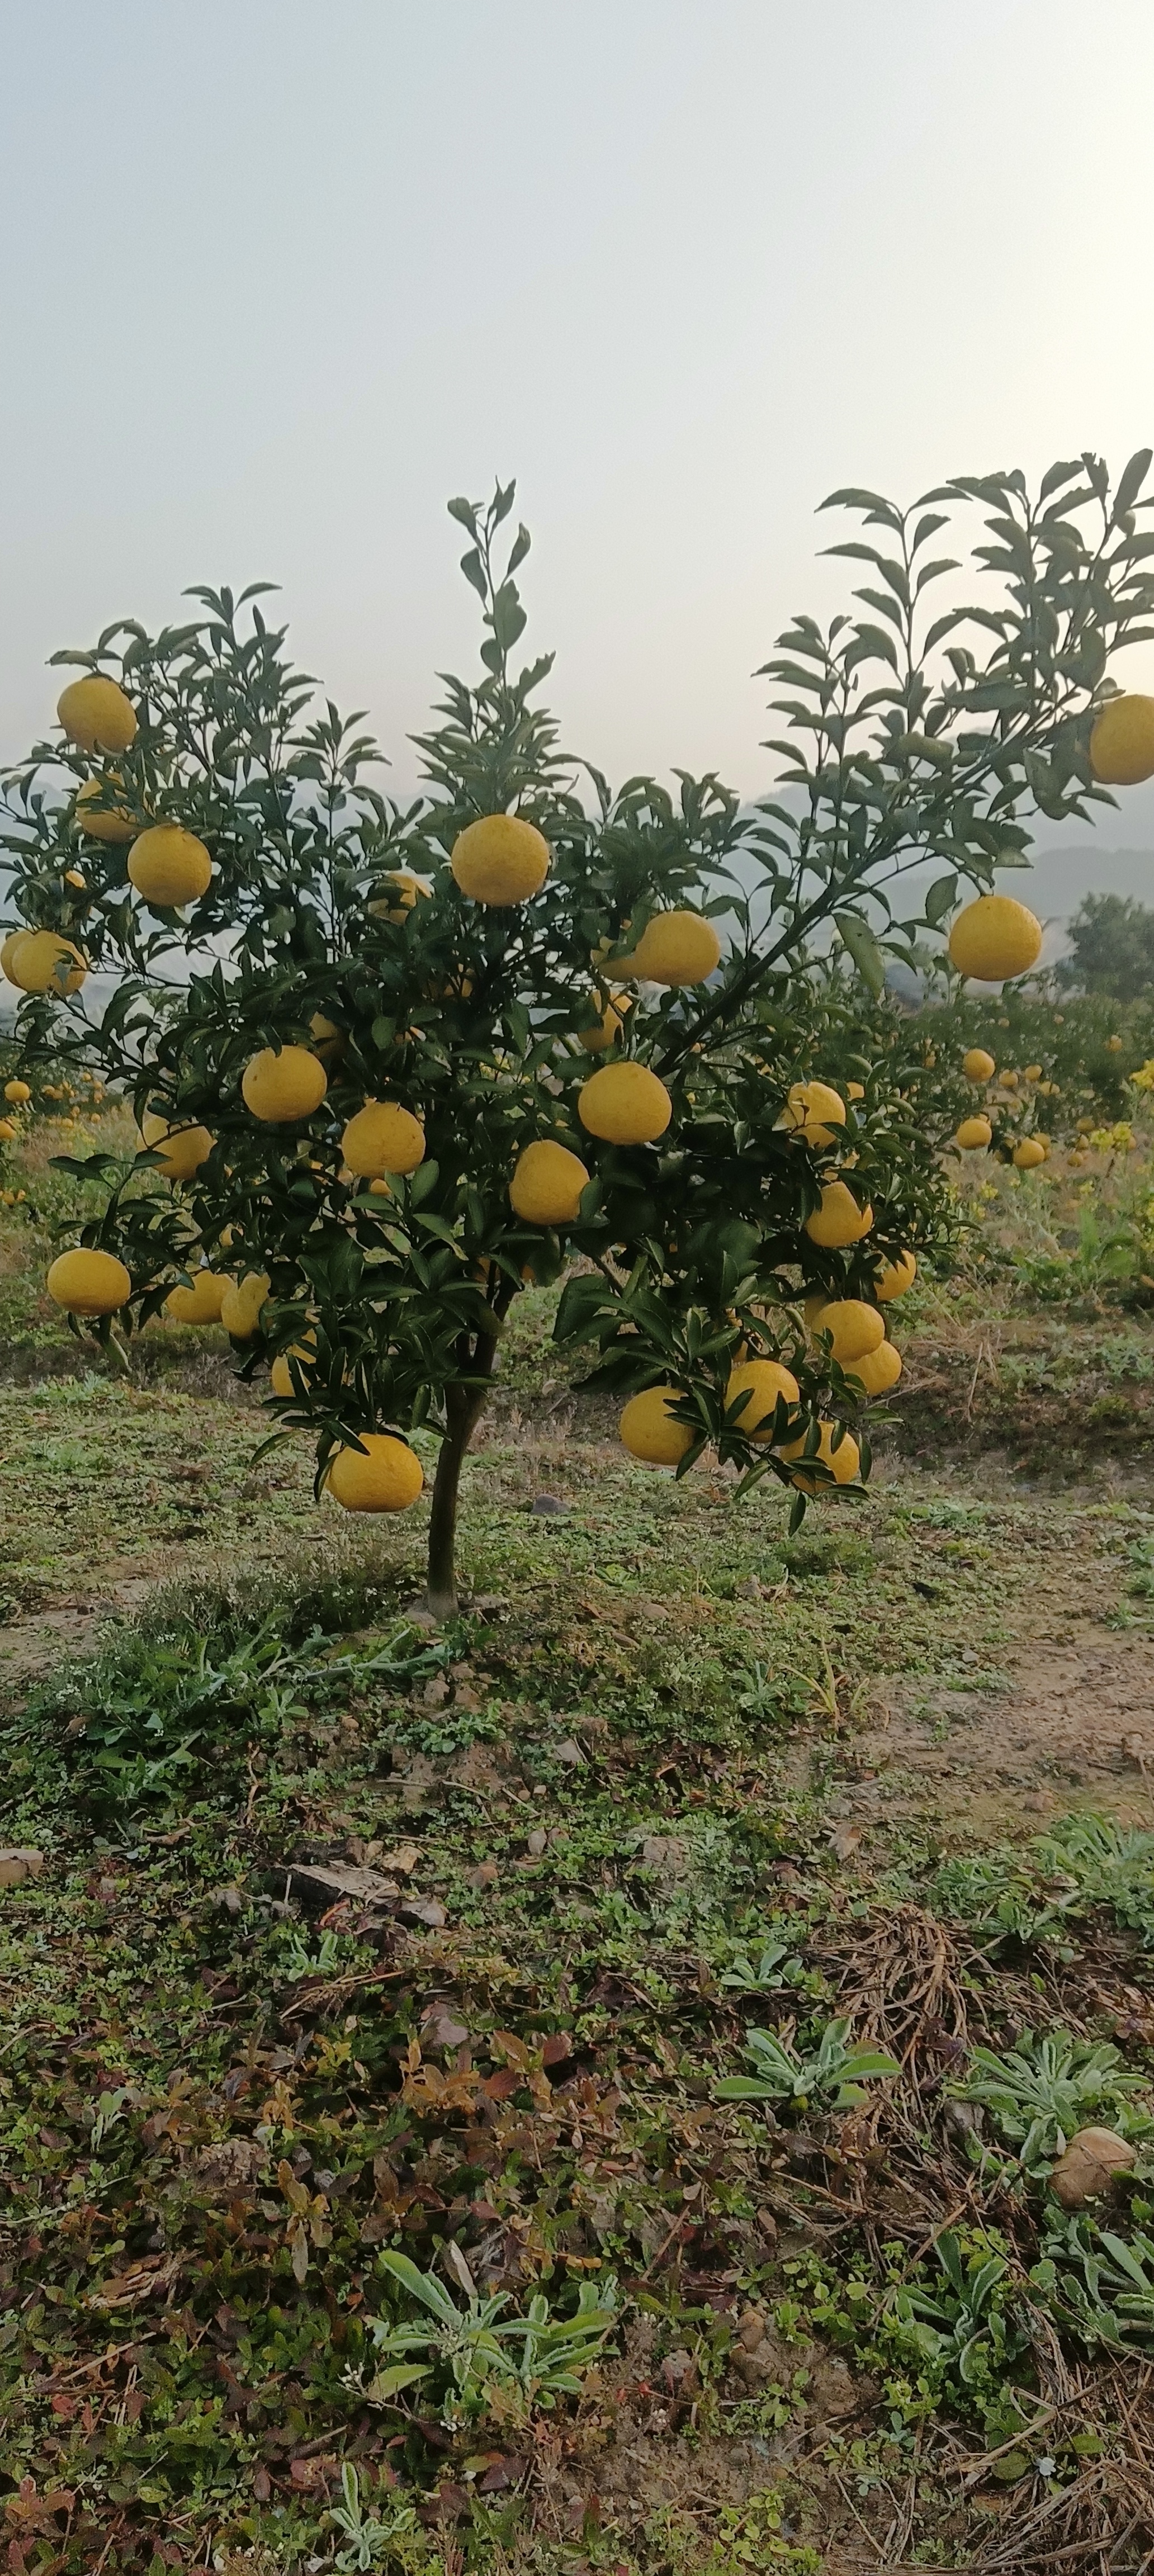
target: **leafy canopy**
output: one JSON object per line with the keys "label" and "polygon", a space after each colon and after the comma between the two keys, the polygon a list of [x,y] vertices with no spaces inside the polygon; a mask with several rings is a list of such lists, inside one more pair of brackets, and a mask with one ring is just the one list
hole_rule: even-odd
{"label": "leafy canopy", "polygon": [[[864,571],[851,608],[825,629],[799,614],[766,667],[785,726],[778,790],[746,806],[714,776],[609,781],[564,755],[540,695],[551,657],[513,665],[526,620],[518,583],[529,533],[509,534],[515,487],[449,507],[469,539],[461,566],[482,607],[481,678],[449,679],[421,749],[425,786],[408,804],[383,791],[375,743],[292,666],[262,585],[191,592],[192,613],[154,637],[130,620],[57,660],[120,680],[139,716],[135,741],[114,759],[44,742],[7,781],[1,842],[11,874],[9,925],[54,928],[76,944],[94,971],[77,993],[25,996],[17,1020],[22,1061],[60,1056],[127,1088],[137,1109],[209,1129],[213,1149],[187,1184],[165,1181],[156,1154],[91,1160],[109,1195],[83,1240],[120,1253],[134,1283],[127,1323],[143,1323],[199,1261],[267,1273],[271,1292],[241,1359],[249,1372],[314,1335],[278,1413],[317,1432],[319,1454],[373,1426],[444,1425],[446,1407],[484,1392],[512,1296],[570,1270],[556,1332],[599,1345],[602,1379],[627,1390],[671,1380],[698,1452],[708,1438],[750,1473],[791,1471],[726,1408],[726,1385],[736,1351],[783,1357],[798,1376],[811,1451],[819,1413],[852,1414],[855,1387],[803,1342],[796,1302],[809,1289],[870,1296],[882,1260],[948,1240],[950,1215],[916,1086],[922,1042],[878,999],[889,959],[917,963],[961,895],[1026,862],[1033,814],[1085,816],[1104,795],[1088,769],[1089,724],[1116,648],[1154,632],[1143,451],[1114,486],[1095,456],[1054,466],[1033,496],[1020,473],[954,480],[905,511],[867,491],[832,494],[863,531],[830,549]],[[583,1128],[578,1095],[594,1064],[580,1038],[620,990],[630,997],[615,1048],[656,1071],[673,1103],[668,1132],[651,1145],[599,1144]],[[494,910],[463,897],[449,868],[457,833],[477,817],[512,810],[541,829],[553,854],[546,885],[530,902]],[[184,913],[148,908],[130,889],[127,845],[84,829],[110,812],[183,824],[212,854],[212,884]],[[366,1099],[388,1097],[418,1114],[427,1145],[419,1168],[374,1193],[343,1165],[341,1132]],[[245,1109],[240,1078],[255,1052],[288,1044],[326,1047],[328,1096],[311,1118],[269,1127]],[[675,907],[715,920],[724,950],[718,973],[697,989],[639,984],[630,962],[651,916]],[[516,1217],[508,1183],[524,1146],[550,1137],[581,1156],[591,1178],[563,1235]],[[862,1087],[830,1142],[798,1140],[781,1121],[791,1083],[833,1073]],[[826,1181],[841,1176],[875,1221],[858,1245],[823,1251],[804,1231]],[[984,595],[968,603],[957,582],[974,511],[981,525],[968,557]],[[834,938],[846,971],[816,973],[813,943]],[[941,863],[924,901],[904,889],[928,857]],[[428,889],[398,900],[398,870]]]}

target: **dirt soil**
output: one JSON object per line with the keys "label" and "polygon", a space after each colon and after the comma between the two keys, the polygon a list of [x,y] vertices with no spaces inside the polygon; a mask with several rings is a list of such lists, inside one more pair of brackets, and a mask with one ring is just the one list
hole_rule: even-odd
{"label": "dirt soil", "polygon": [[1040,1640],[1012,1652],[1010,1687],[993,1695],[897,1683],[882,1724],[868,1730],[855,1744],[861,1776],[847,1795],[847,1809],[862,1823],[891,1826],[900,1818],[933,1816],[988,1839],[1026,1821],[1033,1832],[1052,1817],[1082,1805],[1110,1812],[1134,1827],[1154,1827],[1154,1642],[1089,1626],[1070,1645]]}

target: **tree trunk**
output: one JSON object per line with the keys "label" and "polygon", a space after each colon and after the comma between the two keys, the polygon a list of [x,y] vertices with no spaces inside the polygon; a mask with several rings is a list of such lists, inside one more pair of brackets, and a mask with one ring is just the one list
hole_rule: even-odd
{"label": "tree trunk", "polygon": [[[445,1396],[447,1430],[442,1440],[433,1487],[428,1543],[427,1606],[434,1616],[443,1619],[452,1617],[458,1608],[455,1565],[455,1540],[461,1468],[475,1427],[491,1391],[487,1383],[481,1386],[448,1386]],[[491,1341],[479,1351],[474,1366],[488,1377],[492,1369],[496,1345]]]}

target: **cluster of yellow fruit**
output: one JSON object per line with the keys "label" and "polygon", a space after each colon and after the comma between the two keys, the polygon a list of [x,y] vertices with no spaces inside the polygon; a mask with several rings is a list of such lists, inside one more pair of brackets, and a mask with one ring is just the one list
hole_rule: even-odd
{"label": "cluster of yellow fruit", "polygon": [[[158,910],[179,907],[202,897],[214,874],[210,855],[198,837],[180,825],[144,821],[110,796],[105,779],[90,779],[78,789],[74,810],[77,829],[88,838],[107,844],[132,844],[126,872],[141,899]],[[68,685],[61,694],[56,713],[68,739],[87,753],[121,754],[131,746],[137,731],[136,712],[123,690],[105,675],[91,674]],[[88,963],[74,943],[51,929],[11,932],[0,947],[0,969],[11,983],[28,993],[69,995],[81,988]],[[83,892],[85,879],[76,871],[67,871],[67,883]],[[112,790],[120,783],[113,772]]]}
{"label": "cluster of yellow fruit", "polygon": [[[984,1112],[964,1119],[955,1132],[955,1144],[963,1151],[983,1150],[991,1145],[993,1133],[992,1122]],[[1020,1171],[1036,1168],[1049,1159],[1049,1136],[1036,1132],[1019,1140],[1012,1150],[1012,1161]],[[996,1075],[995,1059],[984,1049],[974,1046],[963,1057],[962,1069],[967,1079],[977,1087],[992,1084]],[[1057,1086],[1043,1082],[1041,1065],[1025,1067],[1025,1080],[1035,1084],[1039,1091],[1052,1092]],[[1004,1090],[1015,1093],[1021,1080],[1016,1071],[1010,1070],[998,1077]]]}
{"label": "cluster of yellow fruit", "polygon": [[[853,1436],[828,1419],[819,1424],[816,1457],[806,1457],[808,1429],[799,1433],[788,1417],[801,1407],[800,1387],[792,1372],[778,1361],[740,1356],[730,1373],[725,1390],[725,1411],[732,1424],[755,1443],[773,1445],[780,1435],[779,1405],[785,1408],[784,1428],[791,1436],[780,1440],[780,1456],[792,1465],[791,1482],[810,1493],[826,1480],[813,1473],[815,1462],[839,1485],[851,1483],[859,1473],[860,1449]],[[901,1356],[886,1336],[884,1315],[862,1298],[831,1299],[822,1291],[805,1300],[805,1323],[811,1339],[870,1397],[892,1389],[901,1375]],[[619,1435],[626,1450],[647,1464],[675,1467],[686,1457],[699,1435],[676,1411],[686,1391],[668,1382],[645,1390],[627,1403],[619,1420]],[[907,1251],[880,1272],[873,1292],[880,1305],[894,1301],[911,1287],[917,1271],[916,1257]]]}
{"label": "cluster of yellow fruit", "polygon": [[[117,802],[115,774],[83,785],[76,799],[77,824],[92,840],[130,843],[129,880],[144,900],[163,909],[199,899],[212,881],[212,861],[202,842],[178,825],[145,821]],[[459,833],[449,858],[452,877],[465,898],[494,909],[531,900],[547,879],[551,854],[543,834],[521,817],[502,814],[482,817]],[[314,1116],[328,1093],[326,1063],[340,1051],[340,1029],[318,1017],[311,1032],[317,1045],[262,1049],[245,1068],[241,1093],[251,1116],[267,1124],[291,1124]],[[579,1120],[592,1138],[623,1148],[657,1141],[673,1117],[670,1094],[656,1073],[622,1056],[584,1081],[577,1101]],[[712,924],[697,912],[676,909],[653,916],[634,947],[596,960],[622,979],[679,987],[700,984],[720,963],[720,943]],[[1041,930],[1032,913],[1005,896],[983,896],[962,910],[950,934],[950,954],[959,972],[995,982],[1027,971],[1040,954]],[[423,1123],[400,1102],[369,1100],[348,1121],[340,1138],[345,1170],[378,1190],[418,1167],[426,1151]],[[549,1227],[574,1224],[591,1174],[580,1157],[551,1137],[523,1149],[510,1182],[510,1202],[522,1221]],[[352,1509],[399,1509],[421,1490],[421,1466],[405,1442],[373,1432],[360,1450],[341,1449],[329,1468],[329,1488]],[[871,1393],[893,1384],[901,1368],[877,1309],[857,1300],[820,1300],[820,1331],[831,1354]],[[116,756],[131,747],[136,715],[124,692],[102,675],[89,675],[64,689],[57,712],[69,738],[84,750]],[[174,1319],[191,1323],[221,1321],[236,1339],[252,1338],[268,1289],[267,1275],[253,1272],[236,1282],[204,1269],[166,1301]],[[78,1317],[115,1313],[132,1294],[129,1273],[116,1256],[98,1248],[60,1254],[48,1274],[49,1293]],[[74,992],[83,980],[86,962],[72,943],[51,930],[21,930],[0,947],[0,968],[27,992]],[[651,1388],[624,1409],[621,1437],[634,1454],[676,1464],[693,1444],[693,1432],[670,1413],[677,1388]],[[788,1410],[799,1402],[796,1380],[776,1362],[753,1360],[734,1371],[728,1401],[753,1437],[783,1399]],[[143,1142],[172,1182],[190,1181],[214,1147],[210,1130],[145,1113]],[[873,1226],[873,1209],[859,1207],[844,1179],[826,1179],[806,1230],[814,1244],[831,1249],[859,1243]],[[794,1085],[781,1119],[789,1134],[818,1151],[829,1147],[846,1118],[845,1102],[829,1085]],[[1097,753],[1137,774],[1133,710],[1152,701],[1112,701],[1095,726]],[[633,997],[617,990],[596,999],[581,1042],[594,1054],[620,1041]],[[379,911],[400,923],[430,889],[409,871],[394,871]],[[837,1483],[857,1475],[857,1443],[825,1422],[820,1455]],[[878,1283],[878,1301],[900,1294],[914,1274],[910,1254]],[[274,1362],[274,1391],[294,1392],[290,1357],[306,1362],[307,1344]],[[989,1122],[974,1119],[964,1126],[987,1131],[957,1141],[989,1142]],[[787,1459],[804,1453],[805,1435],[782,1448]],[[795,1480],[814,1483],[808,1465]]]}
{"label": "cluster of yellow fruit", "polygon": [[[13,1077],[3,1085],[3,1098],[10,1108],[19,1111],[31,1100],[30,1086],[18,1079]],[[18,1136],[20,1131],[17,1119],[7,1116],[0,1116],[0,1144],[12,1143]],[[27,1194],[24,1188],[6,1187],[0,1190],[0,1202],[9,1207],[25,1203]]]}

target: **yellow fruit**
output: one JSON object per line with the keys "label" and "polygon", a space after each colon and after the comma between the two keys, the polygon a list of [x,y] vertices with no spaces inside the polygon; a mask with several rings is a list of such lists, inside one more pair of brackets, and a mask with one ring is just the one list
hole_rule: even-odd
{"label": "yellow fruit", "polygon": [[834,1129],[845,1125],[846,1109],[841,1096],[829,1086],[819,1082],[795,1083],[789,1090],[781,1123],[791,1133],[813,1145],[828,1146],[834,1142]]}
{"label": "yellow fruit", "polygon": [[165,1311],[174,1321],[188,1325],[201,1326],[221,1321],[223,1301],[231,1283],[228,1278],[207,1268],[201,1268],[192,1273],[192,1286],[176,1285],[165,1299]]}
{"label": "yellow fruit", "polygon": [[976,1047],[967,1051],[963,1058],[962,1070],[967,1079],[978,1086],[991,1081],[995,1072],[995,1059],[986,1050]]}
{"label": "yellow fruit", "polygon": [[1044,1143],[1036,1137],[1028,1137],[1021,1140],[1014,1148],[1012,1158],[1015,1166],[1020,1169],[1029,1169],[1037,1167],[1047,1159],[1047,1149]]}
{"label": "yellow fruit", "polygon": [[163,1159],[159,1167],[162,1176],[172,1182],[190,1180],[207,1159],[215,1141],[210,1132],[201,1125],[172,1125],[159,1114],[146,1111],[141,1121],[141,1131],[145,1149],[162,1154]]}
{"label": "yellow fruit", "polygon": [[131,703],[121,688],[106,675],[92,674],[74,681],[65,687],[57,703],[57,717],[68,738],[84,751],[93,752],[98,749],[115,754],[128,750],[136,735],[137,719]]}
{"label": "yellow fruit", "polygon": [[812,1338],[820,1331],[820,1316],[830,1298],[830,1292],[824,1288],[808,1293],[803,1302],[803,1314],[807,1334]]}
{"label": "yellow fruit", "polygon": [[1118,1035],[1112,1035],[1106,1042],[1107,1051],[1118,1052],[1123,1048],[1123,1039]]}
{"label": "yellow fruit", "polygon": [[1033,914],[1015,899],[999,894],[985,894],[965,906],[952,925],[948,943],[950,959],[961,975],[989,982],[1001,982],[1021,975],[1036,963],[1042,947],[1043,929]]}
{"label": "yellow fruit", "polygon": [[901,1357],[894,1344],[884,1339],[876,1349],[854,1361],[848,1374],[860,1383],[867,1397],[874,1397],[887,1391],[898,1382],[902,1372]]}
{"label": "yellow fruit", "polygon": [[379,896],[368,903],[367,912],[377,918],[384,918],[396,924],[402,924],[419,899],[431,897],[432,888],[410,871],[400,870],[387,873],[379,882],[381,891]]}
{"label": "yellow fruit", "polygon": [[461,892],[471,899],[492,907],[504,907],[523,902],[538,892],[545,881],[550,863],[550,847],[537,828],[518,817],[503,813],[484,817],[467,826],[456,839],[450,858],[451,872]]}
{"label": "yellow fruit", "polygon": [[133,814],[125,807],[108,803],[106,790],[111,782],[95,779],[82,784],[77,793],[73,818],[78,828],[88,837],[107,844],[121,844],[131,842],[137,834],[138,826]]}
{"label": "yellow fruit", "polygon": [[1154,698],[1136,693],[1121,695],[1108,701],[1100,710],[1091,731],[1089,749],[1091,769],[1097,782],[1109,785],[1133,785],[1154,776]]}
{"label": "yellow fruit", "polygon": [[992,1129],[990,1120],[984,1116],[974,1116],[962,1121],[955,1133],[955,1144],[964,1151],[984,1149],[991,1144]]}
{"label": "yellow fruit", "polygon": [[520,1155],[508,1190],[514,1212],[528,1223],[551,1226],[572,1224],[578,1218],[580,1197],[590,1178],[587,1168],[577,1156],[555,1141],[543,1140],[530,1144]]}
{"label": "yellow fruit", "polygon": [[31,1097],[30,1085],[14,1077],[4,1085],[4,1098],[10,1103],[16,1105],[24,1105]]}
{"label": "yellow fruit", "polygon": [[420,1494],[424,1480],[420,1462],[408,1444],[392,1435],[367,1433],[360,1435],[365,1453],[347,1446],[338,1449],[328,1467],[325,1480],[328,1490],[342,1507],[350,1511],[387,1512],[408,1508]]}
{"label": "yellow fruit", "polygon": [[380,1196],[392,1196],[388,1181],[382,1177],[376,1177],[369,1182],[369,1194]]}
{"label": "yellow fruit", "polygon": [[249,1061],[242,1079],[242,1096],[251,1114],[265,1123],[289,1123],[313,1114],[327,1095],[327,1076],[317,1056],[305,1047],[290,1044],[277,1051],[267,1047]]}
{"label": "yellow fruit", "polygon": [[1020,1078],[1016,1070],[1004,1070],[999,1076],[999,1081],[1003,1090],[1016,1091]]}
{"label": "yellow fruit", "polygon": [[[850,1434],[845,1433],[835,1451],[832,1446],[835,1424],[825,1419],[820,1426],[819,1446],[815,1458],[806,1461],[804,1467],[795,1467],[790,1481],[803,1492],[814,1493],[825,1489],[825,1483],[814,1471],[817,1466],[824,1466],[838,1486],[849,1484],[857,1478],[860,1462],[860,1447]],[[804,1436],[781,1448],[781,1456],[789,1462],[801,1458],[806,1445]]]}
{"label": "yellow fruit", "polygon": [[628,1146],[654,1141],[666,1131],[672,1114],[672,1100],[663,1083],[650,1070],[631,1060],[602,1067],[583,1084],[577,1098],[580,1121],[591,1134],[611,1144]]}
{"label": "yellow fruit", "polygon": [[847,1184],[839,1180],[822,1188],[820,1207],[806,1220],[804,1229],[811,1241],[822,1248],[843,1248],[863,1239],[874,1226],[872,1204],[860,1210]]}
{"label": "yellow fruit", "polygon": [[424,1157],[427,1142],[421,1121],[396,1101],[369,1101],[355,1114],[345,1127],[340,1144],[346,1166],[356,1177],[366,1178],[408,1174],[417,1169]]}
{"label": "yellow fruit", "polygon": [[800,1402],[800,1392],[797,1381],[789,1370],[774,1361],[750,1360],[737,1365],[730,1374],[725,1391],[725,1406],[727,1414],[740,1396],[748,1396],[734,1426],[746,1437],[764,1441],[772,1438],[772,1424],[779,1396],[791,1409]]}
{"label": "yellow fruit", "polygon": [[6,943],[8,979],[25,991],[32,993],[73,994],[83,984],[87,970],[84,959],[72,942],[49,930],[20,933],[12,943]]}
{"label": "yellow fruit", "polygon": [[8,1142],[15,1138],[18,1132],[16,1123],[12,1120],[5,1117],[0,1119],[0,1140]]}
{"label": "yellow fruit", "polygon": [[9,932],[0,945],[0,970],[9,982],[15,983],[16,979],[12,967],[12,963],[19,943],[30,935],[26,927]]}
{"label": "yellow fruit", "polygon": [[846,1098],[851,1101],[856,1101],[865,1097],[865,1086],[859,1082],[851,1081],[846,1084]]}
{"label": "yellow fruit", "polygon": [[287,1398],[298,1395],[298,1388],[293,1382],[290,1361],[296,1361],[307,1376],[316,1362],[315,1332],[310,1328],[305,1334],[302,1340],[275,1357],[270,1373],[271,1390],[279,1397]]}
{"label": "yellow fruit", "polygon": [[1043,1071],[1042,1065],[1032,1064],[1025,1067],[1024,1079],[1031,1082],[1036,1082],[1041,1079]]}
{"label": "yellow fruit", "polygon": [[721,956],[720,942],[712,923],[691,910],[676,910],[658,914],[648,923],[629,962],[630,972],[639,978],[672,987],[697,985],[715,971]]}
{"label": "yellow fruit", "polygon": [[[589,1026],[578,1031],[580,1045],[588,1052],[599,1053],[604,1051],[618,1040],[623,1028],[625,1015],[632,1006],[633,997],[622,993],[614,993],[609,998],[599,1019],[594,1019]],[[598,997],[592,995],[589,1007],[595,1011],[599,1008]]]}
{"label": "yellow fruit", "polygon": [[317,1055],[326,1065],[338,1060],[343,1053],[347,1042],[346,1032],[320,1012],[313,1014],[310,1023],[310,1032]]}
{"label": "yellow fruit", "polygon": [[79,1248],[57,1256],[47,1274],[46,1284],[49,1295],[63,1308],[80,1317],[97,1317],[117,1311],[125,1304],[131,1293],[131,1279],[128,1270],[118,1258],[104,1251]]}
{"label": "yellow fruit", "polygon": [[157,824],[143,831],[135,841],[128,862],[128,876],[134,888],[148,904],[162,908],[178,907],[200,899],[208,889],[214,869],[207,849],[197,836],[177,825]]}
{"label": "yellow fruit", "polygon": [[879,1311],[860,1299],[831,1300],[821,1311],[818,1328],[822,1336],[828,1338],[831,1346],[830,1356],[840,1365],[847,1368],[859,1358],[876,1349],[884,1337],[884,1321]]}
{"label": "yellow fruit", "polygon": [[677,1387],[667,1385],[652,1387],[630,1399],[620,1416],[619,1437],[629,1453],[647,1463],[673,1467],[680,1463],[694,1443],[695,1434],[690,1427],[674,1418],[671,1407],[680,1400],[681,1392]]}
{"label": "yellow fruit", "polygon": [[268,1274],[249,1272],[238,1282],[228,1284],[221,1302],[220,1319],[233,1340],[247,1340],[255,1333],[261,1311],[269,1293],[270,1281]]}
{"label": "yellow fruit", "polygon": [[889,1302],[903,1295],[913,1283],[917,1273],[917,1260],[913,1252],[903,1251],[895,1262],[887,1265],[875,1283],[874,1293],[879,1302]]}

